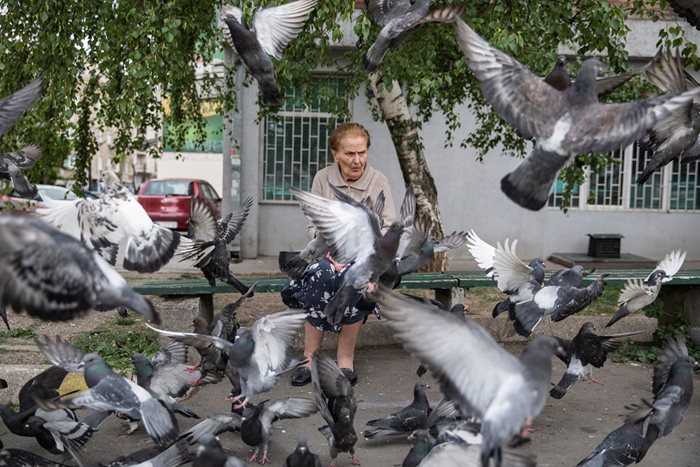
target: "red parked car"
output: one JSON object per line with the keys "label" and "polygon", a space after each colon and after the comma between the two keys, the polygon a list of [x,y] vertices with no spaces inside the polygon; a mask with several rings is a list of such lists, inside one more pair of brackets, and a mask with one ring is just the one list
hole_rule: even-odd
{"label": "red parked car", "polygon": [[213,187],[207,181],[196,179],[166,178],[168,179],[151,179],[142,184],[138,193],[137,199],[152,220],[161,226],[176,230],[188,230],[188,222],[190,215],[190,205],[192,197],[197,197],[205,200],[212,208],[217,220],[220,216],[221,199]]}

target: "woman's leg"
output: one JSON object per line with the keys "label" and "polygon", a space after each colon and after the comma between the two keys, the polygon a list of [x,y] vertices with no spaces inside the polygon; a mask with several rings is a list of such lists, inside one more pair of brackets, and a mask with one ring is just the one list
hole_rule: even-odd
{"label": "woman's leg", "polygon": [[338,339],[337,357],[338,367],[341,368],[346,368],[354,370],[354,356],[356,341],[363,322],[359,321],[351,324],[343,324]]}
{"label": "woman's leg", "polygon": [[324,332],[313,326],[307,321],[304,327],[304,355],[308,360],[308,362],[302,366],[311,367],[311,360],[313,353],[321,347]]}

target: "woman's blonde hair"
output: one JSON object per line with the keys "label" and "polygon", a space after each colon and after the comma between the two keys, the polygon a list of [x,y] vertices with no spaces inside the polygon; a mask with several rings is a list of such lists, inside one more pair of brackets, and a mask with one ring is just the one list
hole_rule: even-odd
{"label": "woman's blonde hair", "polygon": [[358,123],[350,122],[342,123],[333,130],[329,137],[331,150],[335,151],[338,150],[340,141],[344,138],[350,136],[365,136],[367,143],[367,148],[369,148],[371,143],[369,134],[365,127]]}

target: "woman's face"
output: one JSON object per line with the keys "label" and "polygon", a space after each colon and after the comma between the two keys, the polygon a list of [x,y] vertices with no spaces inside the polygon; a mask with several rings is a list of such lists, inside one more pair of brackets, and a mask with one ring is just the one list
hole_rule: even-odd
{"label": "woman's face", "polygon": [[339,141],[337,150],[332,150],[332,154],[335,160],[339,164],[342,176],[348,182],[356,181],[362,176],[366,168],[368,156],[367,139],[361,135],[348,135]]}

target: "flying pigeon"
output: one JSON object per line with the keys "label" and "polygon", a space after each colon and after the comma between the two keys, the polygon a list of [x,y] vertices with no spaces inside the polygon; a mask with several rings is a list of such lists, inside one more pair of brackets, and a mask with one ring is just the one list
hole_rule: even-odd
{"label": "flying pigeon", "polygon": [[235,408],[244,408],[252,395],[270,390],[282,374],[295,368],[305,360],[288,357],[288,350],[297,332],[304,324],[306,316],[305,311],[291,309],[264,316],[256,320],[252,328],[240,327],[233,343],[220,337],[193,333],[181,333],[162,330],[149,326],[148,327],[159,333],[191,345],[209,342],[226,353],[228,357],[227,366],[233,368],[239,379],[241,393],[234,398],[240,403]]}
{"label": "flying pigeon", "polygon": [[428,385],[418,381],[414,386],[413,394],[414,398],[410,404],[397,412],[380,419],[368,420],[367,425],[373,428],[365,430],[363,434],[366,439],[375,439],[393,435],[407,435],[415,430],[423,427],[427,419],[430,408],[429,402],[425,392]]}
{"label": "flying pigeon", "polygon": [[215,436],[210,434],[206,434],[202,438],[194,456],[193,463],[193,467],[245,467],[245,463],[233,456],[229,456],[223,448]]}
{"label": "flying pigeon", "polygon": [[645,418],[641,418],[635,422],[626,423],[608,434],[594,450],[591,454],[576,465],[579,467],[626,466],[641,461],[640,455],[648,449],[643,433]]}
{"label": "flying pigeon", "polygon": [[604,365],[608,353],[618,347],[623,342],[616,340],[638,334],[642,331],[603,336],[594,334],[595,329],[593,322],[585,322],[575,337],[571,340],[556,337],[566,352],[566,358],[560,358],[567,366],[566,371],[557,385],[549,392],[553,398],[561,399],[576,381],[592,377],[592,370],[589,365],[600,368]]}
{"label": "flying pigeon", "polygon": [[263,103],[268,104],[276,104],[283,96],[277,86],[274,76],[274,68],[270,57],[281,60],[283,51],[291,41],[299,34],[313,9],[317,5],[317,0],[297,0],[279,6],[258,10],[253,17],[252,29],[248,28],[242,9],[229,5],[223,5],[221,12],[221,19],[228,27],[231,45],[236,51],[248,70],[258,82],[262,95]]}
{"label": "flying pigeon", "polygon": [[332,257],[339,263],[354,263],[346,273],[339,291],[331,298],[324,311],[329,323],[336,324],[341,321],[345,310],[355,291],[362,289],[370,294],[375,288],[379,276],[389,268],[397,251],[401,234],[404,228],[399,222],[393,223],[385,234],[381,233],[378,218],[364,203],[355,201],[331,185],[337,200],[330,200],[309,192],[304,192],[292,187],[290,189],[299,202],[302,210],[329,246]]}
{"label": "flying pigeon", "polygon": [[527,264],[518,258],[516,251],[518,239],[510,243],[507,238],[502,246],[499,241],[496,248],[481,239],[474,230],[470,230],[467,235],[467,247],[480,268],[486,270],[487,276],[495,280],[500,291],[507,294],[509,298],[498,303],[494,308],[492,313],[494,318],[504,311],[508,310],[516,303],[531,299],[538,290],[542,288],[545,274],[544,270],[545,266],[543,261],[539,258],[534,258]]}
{"label": "flying pigeon", "polygon": [[221,279],[245,295],[250,289],[238,280],[231,272],[229,266],[229,254],[227,246],[237,235],[246,219],[253,204],[253,199],[249,197],[244,201],[240,210],[236,214],[231,213],[224,218],[217,221],[209,205],[202,199],[193,197],[191,202],[190,217],[189,221],[194,233],[194,241],[192,245],[182,249],[182,260],[189,259],[195,259],[194,266],[200,269],[204,274],[210,285],[214,287],[216,278]]}
{"label": "flying pigeon", "polygon": [[[37,407],[35,414],[26,419],[25,427],[32,432],[34,436],[42,447],[53,454],[68,453],[71,449],[76,450],[82,448],[92,436],[96,429],[80,421],[74,410],[69,409],[45,410]],[[58,392],[54,394],[46,394],[50,397],[58,397]],[[43,396],[37,396],[43,399]]]}
{"label": "flying pigeon", "polygon": [[[464,321],[467,319],[465,315],[465,308],[463,304],[459,303],[454,305],[449,311],[450,314],[457,316],[460,320]],[[427,371],[424,365],[420,364],[416,371],[416,375],[421,378]],[[432,300],[431,303],[440,309],[444,309],[442,303],[436,300]],[[447,309],[443,311],[448,311]]]}
{"label": "flying pigeon", "polygon": [[288,456],[283,467],[322,467],[322,464],[318,455],[310,451],[306,438],[302,438],[297,441],[297,446],[293,452]]}
{"label": "flying pigeon", "polygon": [[520,357],[515,357],[500,347],[488,332],[471,320],[463,321],[450,314],[441,312],[435,307],[395,295],[385,289],[380,289],[376,297],[387,325],[394,332],[394,336],[407,351],[423,363],[440,383],[443,394],[453,402],[463,417],[476,416],[482,420],[482,442],[480,454],[482,465],[487,465],[492,456],[498,463],[502,457],[502,447],[531,424],[544,407],[551,374],[551,356],[564,353],[556,338],[539,335],[524,349]]}
{"label": "flying pigeon", "polygon": [[[677,158],[694,157],[700,155],[700,98],[697,98],[685,106],[673,111],[670,115],[653,126],[643,141],[643,146],[654,151],[651,159],[637,178],[636,182],[641,185],[657,170]],[[670,50],[659,50],[646,72],[648,79],[661,90],[668,93],[679,93],[697,88],[700,84],[683,70],[680,55],[678,51],[674,56]]]}
{"label": "flying pigeon", "polygon": [[100,411],[116,411],[133,419],[142,421],[150,437],[161,447],[169,445],[178,438],[178,426],[173,414],[146,390],[130,380],[114,372],[104,360],[96,353],[86,353],[57,336],[53,342],[47,335],[42,339],[36,338],[37,345],[46,358],[52,363],[70,371],[83,371],[84,376],[88,389],[68,399],[55,402],[46,401],[38,404],[46,409],[87,407]]}
{"label": "flying pigeon", "polygon": [[602,295],[606,284],[605,279],[609,274],[605,273],[600,275],[591,284],[584,288],[579,287],[565,283],[561,285],[554,285],[549,281],[534,294],[533,298],[514,305],[515,320],[513,324],[517,333],[525,337],[529,336],[545,316],[550,316],[552,321],[557,322],[584,309]]}
{"label": "flying pigeon", "polygon": [[37,213],[58,229],[82,241],[90,248],[95,250],[110,264],[115,265],[118,251],[122,242],[126,242],[123,265],[126,270],[148,273],[158,271],[172,258],[180,242],[180,235],[176,232],[160,226],[154,223],[132,193],[122,184],[114,174],[108,171],[104,177],[106,187],[98,199],[79,199],[71,201],[46,201],[47,207],[37,209]]}
{"label": "flying pigeon", "polygon": [[637,140],[651,127],[674,111],[687,105],[695,96],[700,95],[700,89],[694,89],[679,95],[665,95],[628,103],[612,104],[599,103],[595,80],[602,63],[592,58],[582,63],[574,85],[564,91],[557,91],[513,58],[493,47],[458,17],[454,22],[459,45],[469,59],[467,63],[478,79],[486,101],[492,105],[497,114],[527,138],[536,138],[533,151],[518,168],[502,179],[501,189],[515,203],[532,210],[539,210],[546,204],[550,190],[559,170],[573,157],[579,154],[593,152],[609,152],[628,145]]}
{"label": "flying pigeon", "polygon": [[9,330],[5,306],[10,306],[17,312],[24,311],[43,320],[54,321],[70,320],[85,313],[92,308],[107,309],[125,306],[139,313],[147,319],[157,323],[160,319],[152,304],[131,289],[122,277],[94,251],[90,251],[83,244],[40,220],[24,216],[1,216],[0,221],[0,314]]}
{"label": "flying pigeon", "polygon": [[646,444],[638,459],[639,461],[645,456],[648,449],[658,438],[670,434],[676,426],[680,424],[692,398],[693,390],[693,369],[700,369],[700,364],[689,355],[683,336],[676,335],[672,337],[667,335],[665,346],[654,365],[654,370],[652,382],[653,402],[629,415],[626,421],[632,423],[648,417],[648,424],[645,436]]}
{"label": "flying pigeon", "polygon": [[211,414],[205,419],[193,426],[188,430],[180,435],[180,440],[185,440],[190,444],[200,444],[206,435],[210,434],[218,437],[221,433],[239,431],[241,425],[242,419],[240,414],[235,412],[228,412],[224,413],[219,413]]}
{"label": "flying pigeon", "polygon": [[[20,150],[7,153],[0,153],[0,178],[10,179],[16,192],[25,197],[33,197],[36,193],[36,189],[21,172],[21,169],[27,169],[33,167],[42,154],[42,150],[33,144]],[[44,82],[42,77],[38,77],[18,91],[0,100],[0,136],[4,135],[15,123],[34,103],[42,95]]]}
{"label": "flying pigeon", "polygon": [[371,19],[382,27],[374,43],[363,56],[363,64],[367,72],[372,72],[379,66],[389,48],[396,47],[409,37],[425,24],[432,22],[450,23],[465,10],[463,5],[452,5],[429,11],[431,0],[416,0],[412,3],[408,0],[369,0],[368,9]]}
{"label": "flying pigeon", "polygon": [[[306,417],[318,411],[316,402],[309,399],[296,397],[285,397],[269,401],[264,401],[257,405],[251,403],[242,411],[242,421],[240,427],[242,441],[248,445],[256,448],[248,462],[258,461],[262,464],[271,461],[267,456],[269,442],[272,435],[272,423],[281,419]],[[262,448],[262,456],[258,458],[259,453]]]}
{"label": "flying pigeon", "polygon": [[[545,76],[544,81],[554,88],[560,91],[564,91],[574,84],[567,70],[565,56],[559,56],[553,69]],[[647,69],[649,65],[645,65],[639,69],[632,71],[621,73],[617,75],[602,77],[598,77],[595,82],[598,95],[603,95],[615,89],[628,81],[642,71]]]}
{"label": "flying pigeon", "polygon": [[357,404],[352,385],[339,369],[331,357],[324,353],[317,350],[312,357],[311,373],[313,390],[319,412],[327,424],[318,429],[328,441],[330,455],[332,459],[331,467],[335,467],[335,460],[339,452],[350,452],[352,465],[360,465],[359,461],[355,456],[355,445],[358,439],[354,426],[354,418],[357,408]]}
{"label": "flying pigeon", "polygon": [[606,326],[607,328],[624,317],[649,305],[655,301],[659,293],[663,283],[671,281],[673,277],[681,268],[687,254],[678,250],[674,250],[669,253],[643,281],[639,280],[631,279],[627,281],[618,298],[618,309]]}
{"label": "flying pigeon", "polygon": [[693,26],[700,31],[700,2],[697,0],[668,0],[668,2],[678,16],[684,18]]}

